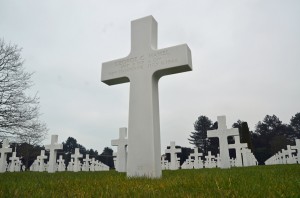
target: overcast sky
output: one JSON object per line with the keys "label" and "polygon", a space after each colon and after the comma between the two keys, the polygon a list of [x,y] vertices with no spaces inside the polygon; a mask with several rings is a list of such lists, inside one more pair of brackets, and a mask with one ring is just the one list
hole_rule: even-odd
{"label": "overcast sky", "polygon": [[300,109],[300,0],[247,0],[225,1],[212,0],[202,1],[160,1],[145,1],[53,0],[49,1],[31,0],[24,1],[14,0],[0,0],[0,37],[23,48],[22,56],[25,60],[24,66],[28,72],[34,71],[33,80],[35,84],[30,93],[39,92],[41,119],[49,127],[49,135],[45,143],[49,143],[51,134],[58,134],[60,143],[70,136],[76,138],[78,142],[88,148],[96,149],[100,152],[118,137],[119,127],[128,127],[129,83],[109,86],[101,82],[101,63],[127,56],[130,50],[130,21],[153,14],[158,23],[158,49],[185,43],[190,47],[192,53],[193,71],[162,77],[159,83],[160,117],[162,151],[173,140],[178,145],[191,147],[187,139],[193,129],[193,124],[199,115],[205,115],[215,122],[218,115],[226,115],[228,127],[239,119],[247,121],[252,131],[256,123],[261,120],[268,114],[277,116],[286,124]]}

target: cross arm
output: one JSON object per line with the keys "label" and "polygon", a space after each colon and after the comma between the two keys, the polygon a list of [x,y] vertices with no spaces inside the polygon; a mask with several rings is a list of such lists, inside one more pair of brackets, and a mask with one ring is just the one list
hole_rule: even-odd
{"label": "cross arm", "polygon": [[119,140],[111,140],[111,145],[114,146],[118,146],[119,144]]}
{"label": "cross arm", "polygon": [[129,79],[127,75],[126,74],[132,69],[131,64],[135,62],[136,60],[136,58],[135,57],[131,58],[130,57],[126,57],[126,58],[119,59],[107,62],[102,63],[101,81],[107,84],[108,85],[112,85],[124,83],[129,82]]}
{"label": "cross arm", "polygon": [[207,131],[207,138],[219,137],[219,135],[218,130],[211,130]]}
{"label": "cross arm", "polygon": [[155,76],[159,78],[166,75],[170,75],[172,74],[184,72],[192,70],[192,66],[191,51],[188,46],[189,45],[184,44],[180,45],[179,45],[154,51],[153,53],[149,53],[148,66],[149,68],[153,68],[156,70],[155,75]]}

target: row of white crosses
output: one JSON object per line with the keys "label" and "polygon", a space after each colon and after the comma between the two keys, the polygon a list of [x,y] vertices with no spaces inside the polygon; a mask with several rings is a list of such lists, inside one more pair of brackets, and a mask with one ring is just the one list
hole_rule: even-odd
{"label": "row of white crosses", "polygon": [[[62,159],[62,155],[60,155],[58,160],[56,160],[57,156],[57,150],[59,150],[63,148],[63,144],[58,144],[58,135],[52,135],[51,138],[51,144],[49,145],[45,145],[45,149],[49,151],[49,160],[47,164],[46,165],[45,161],[48,157],[45,154],[45,150],[41,150],[41,153],[33,163],[30,168],[31,171],[40,171],[38,172],[48,171],[49,173],[53,173],[57,171],[65,171],[66,169],[65,163],[63,157]],[[108,166],[98,161],[95,161],[95,158],[89,159],[89,155],[87,154],[85,159],[83,160],[84,164],[82,165],[79,159],[83,157],[83,155],[79,153],[79,148],[75,148],[75,153],[71,155],[71,160],[68,165],[67,170],[70,171],[77,172],[82,170],[85,171],[96,171],[109,170]]]}
{"label": "row of white crosses", "polygon": [[[7,172],[5,171],[14,172],[18,172],[22,169],[24,171],[25,166],[23,165],[19,157],[16,156],[16,151],[14,152],[12,152],[12,148],[10,148],[10,145],[8,140],[6,139],[4,139],[2,144],[2,148],[0,148],[0,173]],[[9,159],[10,163],[8,164],[6,160],[7,158],[7,154],[10,154],[8,153],[12,153],[12,155]]]}
{"label": "row of white crosses", "polygon": [[[228,129],[226,125],[226,116],[219,116],[217,117],[218,123],[218,129],[216,130],[211,130],[207,131],[207,137],[215,137],[219,138],[220,161],[220,168],[230,168],[231,166],[235,166],[239,167],[244,166],[250,166],[257,165],[257,161],[251,150],[247,148],[247,144],[245,143],[240,143],[240,141],[239,132],[237,128],[234,128]],[[229,153],[229,149],[235,149],[236,153],[236,159],[234,160],[230,159]],[[235,144],[228,144],[228,137],[231,137],[229,136],[233,136],[235,140]]]}
{"label": "row of white crosses", "polygon": [[84,155],[80,154],[79,148],[77,148],[76,147],[75,152],[71,157],[72,158],[68,165],[67,170],[70,171],[76,172],[83,171],[108,171],[110,167],[97,160],[95,160],[95,158],[90,159],[89,156],[89,154],[86,154],[86,158],[84,159],[83,160],[84,163],[82,165],[79,159],[84,157],[82,156]]}
{"label": "row of white crosses", "polygon": [[300,139],[295,139],[296,145],[294,146],[287,145],[287,149],[282,149],[282,150],[278,152],[267,160],[265,162],[266,165],[283,164],[296,164],[296,163],[300,164]]}
{"label": "row of white crosses", "polygon": [[[194,153],[190,155],[188,159],[183,163],[182,168],[185,169],[189,169],[196,168],[194,169],[205,168],[213,168],[217,167],[222,168],[229,168],[234,166],[238,167],[245,166],[252,166],[257,165],[257,161],[250,149],[247,148],[247,143],[241,143],[239,134],[238,129],[233,128],[231,129],[227,129],[226,122],[226,116],[218,116],[218,130],[211,130],[207,131],[207,137],[215,137],[219,138],[219,146],[220,154],[217,154],[217,157],[212,155],[210,151],[209,151],[207,156],[204,157],[205,161],[201,160],[202,153],[198,154],[198,148],[194,148]],[[229,153],[229,149],[235,149],[236,153],[236,159],[230,159]],[[228,144],[228,137],[233,135],[235,142],[234,144]]]}

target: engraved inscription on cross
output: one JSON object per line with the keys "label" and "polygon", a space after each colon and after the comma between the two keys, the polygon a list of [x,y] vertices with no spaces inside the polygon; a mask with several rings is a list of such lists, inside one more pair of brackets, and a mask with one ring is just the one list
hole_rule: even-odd
{"label": "engraved inscription on cross", "polygon": [[129,118],[128,131],[128,149],[127,176],[132,177],[147,176],[145,177],[157,178],[161,177],[160,155],[161,157],[160,137],[159,114],[158,83],[159,79],[163,76],[192,70],[191,55],[190,50],[186,44],[176,46],[162,49],[157,49],[157,23],[151,15],[131,22],[131,51],[127,57],[103,63],[102,66],[101,81],[109,85],[113,85],[123,83],[130,82]]}

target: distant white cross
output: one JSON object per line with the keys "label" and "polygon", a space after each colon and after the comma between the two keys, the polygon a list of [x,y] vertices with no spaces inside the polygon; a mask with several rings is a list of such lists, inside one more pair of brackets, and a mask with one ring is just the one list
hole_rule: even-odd
{"label": "distant white cross", "polygon": [[12,162],[10,162],[10,167],[9,171],[11,172],[15,172],[16,167],[15,167],[17,162],[19,159],[20,158],[16,156],[16,152],[13,152],[12,157],[11,157],[8,159]]}
{"label": "distant white cross", "polygon": [[130,82],[129,117],[128,132],[128,150],[127,177],[140,177],[161,178],[161,167],[160,158],[161,154],[160,135],[159,112],[158,81],[163,76],[192,70],[191,53],[187,45],[182,45],[161,49],[157,49],[157,23],[151,15],[131,22],[131,51],[127,57],[103,63],[102,68],[101,81],[109,85],[112,85]]}
{"label": "distant white cross", "polygon": [[95,171],[95,165],[96,163],[95,158],[92,158],[91,160],[90,171]]}
{"label": "distant white cross", "polygon": [[168,166],[169,162],[165,159],[165,155],[162,155],[161,160],[161,165],[163,170],[169,169],[169,164]]}
{"label": "distant white cross", "polygon": [[205,162],[205,168],[212,168],[213,166],[213,161],[215,158],[215,156],[213,155],[211,155],[211,151],[208,151],[208,155],[206,156],[205,157],[206,161]]}
{"label": "distant white cross", "polygon": [[194,165],[194,159],[190,158],[192,157],[190,155],[187,160],[186,158],[187,168],[188,169],[193,169]]}
{"label": "distant white cross", "polygon": [[220,154],[217,154],[216,161],[217,165],[216,163],[217,167],[219,167],[221,166],[221,161]]}
{"label": "distant white cross", "polygon": [[79,158],[82,158],[83,156],[81,153],[80,155],[79,148],[75,148],[75,153],[71,155],[71,158],[74,158],[74,162],[73,171],[76,172],[80,171],[80,163]]}
{"label": "distant white cross", "polygon": [[73,171],[74,165],[74,159],[71,159],[67,167],[68,172],[69,171]]}
{"label": "distant white cross", "polygon": [[287,162],[289,164],[293,164],[297,162],[298,161],[294,158],[293,153],[297,152],[293,149],[292,150],[290,145],[287,145],[286,154],[288,155]]}
{"label": "distant white cross", "polygon": [[57,159],[58,165],[58,171],[65,171],[65,160],[64,160],[62,155],[60,155],[58,161]]}
{"label": "distant white cross", "polygon": [[170,170],[175,170],[179,168],[178,166],[177,168],[177,157],[176,153],[180,153],[181,152],[181,148],[176,148],[175,143],[173,140],[171,143],[170,141],[170,148],[165,150],[165,153],[170,153],[170,162],[169,166]]}
{"label": "distant white cross", "polygon": [[115,167],[118,169],[115,169],[119,172],[126,172],[127,156],[127,149],[126,149],[128,144],[127,133],[127,128],[125,127],[119,129],[119,139],[112,140],[111,143],[112,146],[117,146],[116,162]]}
{"label": "distant white cross", "polygon": [[217,117],[218,123],[218,129],[216,130],[211,130],[207,131],[207,137],[210,138],[215,137],[219,138],[219,143],[221,162],[221,168],[230,168],[230,161],[228,143],[228,139],[226,139],[230,136],[235,136],[239,135],[238,129],[237,128],[227,129],[226,122],[226,116],[219,116]]}
{"label": "distant white cross", "polygon": [[296,159],[297,157],[298,164],[300,164],[300,139],[297,139],[295,140],[296,144],[295,146],[291,146],[291,149],[296,149],[297,150],[297,154]]}
{"label": "distant white cross", "polygon": [[235,163],[236,165],[236,161],[233,157],[232,159],[231,157],[230,162],[231,167],[235,167],[236,166]]}
{"label": "distant white cross", "polygon": [[45,149],[50,151],[48,166],[48,172],[50,173],[54,173],[56,170],[56,164],[57,150],[62,149],[63,149],[63,145],[61,144],[56,143],[58,142],[58,135],[52,135],[51,138],[51,144],[49,145],[45,145]]}
{"label": "distant white cross", "polygon": [[193,157],[194,157],[194,167],[195,169],[202,168],[201,165],[202,167],[202,163],[201,156],[203,156],[202,152],[201,154],[200,152],[199,154],[198,147],[195,147],[194,149],[194,153],[191,153],[190,156]]}
{"label": "distant white cross", "polygon": [[2,148],[0,148],[0,155],[1,153],[0,160],[0,173],[2,173],[6,171],[6,167],[7,161],[6,162],[7,157],[7,153],[11,153],[12,152],[12,148],[8,148],[10,147],[8,139],[4,139],[2,144]]}
{"label": "distant white cross", "polygon": [[84,159],[83,160],[84,164],[83,165],[83,169],[82,167],[83,171],[89,171],[90,164],[88,163],[92,160],[89,158],[89,154],[86,154],[86,158]]}
{"label": "distant white cross", "polygon": [[39,161],[39,172],[43,172],[45,168],[44,160],[45,160],[49,157],[45,156],[45,150],[41,150],[41,152],[40,156],[37,157],[38,163]]}
{"label": "distant white cross", "polygon": [[236,167],[240,167],[243,166],[241,153],[241,149],[243,148],[247,148],[247,143],[241,143],[240,140],[240,136],[238,135],[239,136],[234,136],[235,143],[234,144],[230,144],[228,145],[229,149],[235,149],[236,155],[235,165]]}

